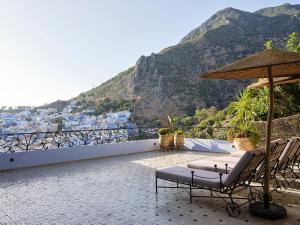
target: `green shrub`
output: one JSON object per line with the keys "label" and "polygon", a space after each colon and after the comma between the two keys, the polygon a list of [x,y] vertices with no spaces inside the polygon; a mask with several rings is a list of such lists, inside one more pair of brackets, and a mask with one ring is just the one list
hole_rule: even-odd
{"label": "green shrub", "polygon": [[167,135],[171,133],[171,132],[170,128],[161,128],[158,130],[158,134],[161,135]]}
{"label": "green shrub", "polygon": [[225,140],[227,139],[227,131],[224,129],[215,129],[213,132],[213,137],[214,139]]}
{"label": "green shrub", "polygon": [[206,119],[201,121],[198,125],[197,127],[201,129],[202,130],[208,127],[213,125],[214,124],[214,120],[209,117],[209,118]]}
{"label": "green shrub", "polygon": [[215,107],[211,107],[207,109],[200,109],[196,110],[195,114],[195,118],[200,122],[201,122],[209,117],[211,117],[211,118],[215,116],[218,112],[218,111]]}
{"label": "green shrub", "polygon": [[175,131],[175,135],[183,135],[184,133],[182,129],[180,128],[179,128]]}
{"label": "green shrub", "polygon": [[189,126],[193,125],[193,117],[189,116],[185,116],[187,117],[183,117],[180,121],[180,124],[184,126]]}

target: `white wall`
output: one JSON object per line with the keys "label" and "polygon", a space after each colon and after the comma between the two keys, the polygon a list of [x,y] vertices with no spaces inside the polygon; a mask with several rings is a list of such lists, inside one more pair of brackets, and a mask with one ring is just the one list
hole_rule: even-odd
{"label": "white wall", "polygon": [[[157,150],[159,150],[158,139],[150,139],[148,140],[132,141],[117,143],[86,146],[67,148],[54,149],[12,153],[8,153],[0,154],[0,171],[13,169],[30,167],[51,164],[75,161],[80,160],[96,158],[100,157],[111,156],[134,153]],[[236,151],[230,142],[219,140],[185,138],[185,145],[186,149],[219,153],[231,153]]]}
{"label": "white wall", "polygon": [[157,150],[159,149],[158,139],[148,139],[150,140],[132,141],[118,143],[104,144],[90,146],[86,146],[67,148],[54,149],[46,150],[41,150],[25,152],[10,153],[0,154],[0,170],[8,170],[12,169],[29,167],[73,161],[96,158],[101,157],[118,155],[141,152]]}
{"label": "white wall", "polygon": [[236,151],[235,146],[234,148],[233,144],[228,141],[224,140],[210,139],[187,138],[185,138],[185,147],[188,149],[192,150],[205,152],[222,153],[229,154]]}

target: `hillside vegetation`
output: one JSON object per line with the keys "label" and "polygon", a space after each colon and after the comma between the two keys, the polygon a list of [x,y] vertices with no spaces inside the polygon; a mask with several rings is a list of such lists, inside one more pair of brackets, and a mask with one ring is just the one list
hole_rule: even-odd
{"label": "hillside vegetation", "polygon": [[[265,40],[272,40],[274,45],[282,48],[288,34],[295,32],[300,32],[300,5],[285,4],[280,6],[262,9],[253,13],[231,8],[227,8],[216,13],[201,25],[182,38],[178,44],[164,49],[158,53],[140,57],[134,66],[116,76],[110,80],[75,98],[101,108],[98,113],[108,110],[119,110],[118,104],[133,111],[133,118],[138,124],[143,126],[157,124],[165,124],[167,115],[193,116],[195,109],[200,109],[214,107],[219,110],[226,108],[230,102],[234,100],[241,90],[248,86],[253,81],[245,80],[223,80],[207,81],[199,79],[199,75],[204,72],[215,69],[263,49]],[[116,105],[109,107],[100,106],[109,102],[103,99],[109,99],[110,105]]]}
{"label": "hillside vegetation", "polygon": [[[194,116],[185,116],[178,119],[178,125],[183,126],[191,126],[195,127],[187,132],[187,136],[203,138],[214,138],[227,139],[228,129],[223,130],[218,128],[221,128],[247,126],[247,129],[251,128],[251,124],[256,121],[267,121],[269,98],[268,100],[269,90],[268,86],[263,88],[250,89],[248,88],[240,92],[236,99],[229,104],[228,107],[223,110],[218,110],[214,107],[206,109],[200,109],[196,110]],[[274,119],[293,115],[300,114],[300,83],[296,83],[292,84],[288,84],[275,86],[274,92],[275,96],[275,100]],[[297,53],[300,53],[300,39],[297,33],[293,31],[287,38],[285,42],[285,50]],[[271,39],[265,43],[265,48],[277,48]]]}

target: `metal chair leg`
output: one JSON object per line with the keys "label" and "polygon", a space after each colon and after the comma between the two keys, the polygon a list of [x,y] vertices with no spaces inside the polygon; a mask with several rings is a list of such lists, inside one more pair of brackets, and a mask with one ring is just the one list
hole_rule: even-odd
{"label": "metal chair leg", "polygon": [[190,191],[190,203],[192,203],[192,187],[193,186],[189,185]]}

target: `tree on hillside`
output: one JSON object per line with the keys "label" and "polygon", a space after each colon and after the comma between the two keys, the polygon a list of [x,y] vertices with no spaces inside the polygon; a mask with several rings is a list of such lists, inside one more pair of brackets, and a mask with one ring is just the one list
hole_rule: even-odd
{"label": "tree on hillside", "polygon": [[[274,118],[277,118],[296,114],[300,112],[300,86],[299,82],[294,84],[289,84],[276,86],[275,91],[275,107]],[[254,106],[254,110],[257,115],[256,120],[265,120],[267,115],[267,108],[266,108],[268,92],[268,88],[262,88],[256,90],[256,94],[252,99]],[[289,34],[285,46],[286,50],[296,53],[300,53],[300,39],[298,33],[294,32]],[[275,49],[277,48],[274,44],[272,40],[267,40],[264,45],[266,49]]]}
{"label": "tree on hillside", "polygon": [[300,38],[298,37],[298,33],[296,32],[294,32],[288,35],[288,39],[286,45],[287,50],[291,52],[300,53]]}

